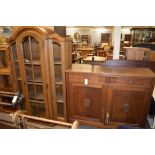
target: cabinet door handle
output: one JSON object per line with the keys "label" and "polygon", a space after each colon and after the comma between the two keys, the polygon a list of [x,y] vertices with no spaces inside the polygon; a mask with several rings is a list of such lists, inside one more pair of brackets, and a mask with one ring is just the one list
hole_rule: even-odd
{"label": "cabinet door handle", "polygon": [[109,116],[110,118],[109,112],[106,113],[105,124],[109,124]]}

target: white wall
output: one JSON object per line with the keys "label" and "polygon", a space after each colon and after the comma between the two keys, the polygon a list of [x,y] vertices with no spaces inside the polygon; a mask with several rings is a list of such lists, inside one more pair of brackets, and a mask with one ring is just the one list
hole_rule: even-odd
{"label": "white wall", "polygon": [[[93,45],[99,45],[100,42],[101,44],[101,33],[111,33],[112,36],[112,30],[111,26],[110,28],[105,27],[107,28],[101,27],[88,27],[82,28],[84,27],[79,28],[73,27],[69,27],[71,28],[67,28],[66,31],[66,35],[70,35],[71,37],[72,39],[73,37],[73,42],[77,42],[74,40],[74,33],[77,33],[75,32],[79,33],[80,37],[82,35],[89,35],[90,37],[90,44]],[[80,42],[80,41],[81,40],[77,41]]]}

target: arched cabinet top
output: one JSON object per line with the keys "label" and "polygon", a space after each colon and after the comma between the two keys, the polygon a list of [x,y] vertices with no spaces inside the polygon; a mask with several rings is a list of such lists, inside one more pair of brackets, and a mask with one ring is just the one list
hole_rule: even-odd
{"label": "arched cabinet top", "polygon": [[16,37],[22,34],[22,33],[31,32],[37,33],[42,39],[50,39],[55,42],[59,42],[70,41],[72,40],[69,38],[64,38],[59,35],[53,30],[51,29],[47,26],[48,27],[44,26],[17,26],[13,28],[13,32],[12,36],[8,39],[9,44],[10,43],[18,38]]}

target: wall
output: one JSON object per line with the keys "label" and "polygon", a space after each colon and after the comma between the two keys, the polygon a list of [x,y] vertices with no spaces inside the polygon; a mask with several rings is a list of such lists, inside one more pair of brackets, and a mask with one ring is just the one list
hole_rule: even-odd
{"label": "wall", "polygon": [[67,27],[66,32],[66,34],[71,36],[72,39],[73,37],[73,42],[75,42],[79,43],[80,42],[80,38],[79,41],[74,40],[74,33],[77,33],[75,32],[79,33],[80,37],[82,35],[89,35],[90,37],[90,44],[93,45],[99,45],[100,42],[101,44],[101,33],[111,33],[112,35],[112,27],[107,28],[109,27],[104,28],[106,27],[97,27],[89,26],[91,27],[85,26],[87,27]]}
{"label": "wall", "polygon": [[122,35],[122,39],[120,40],[124,40],[125,38],[125,34],[131,34],[131,30],[130,32],[131,27],[122,27],[121,31]]}

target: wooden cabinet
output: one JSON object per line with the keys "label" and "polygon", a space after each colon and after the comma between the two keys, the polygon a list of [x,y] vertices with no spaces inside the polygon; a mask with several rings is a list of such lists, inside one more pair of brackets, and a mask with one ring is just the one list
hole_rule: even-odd
{"label": "wooden cabinet", "polygon": [[8,108],[11,109],[8,107],[4,107],[3,104],[6,103],[11,103],[12,99],[12,98],[9,97],[11,96],[6,95],[5,92],[10,93],[14,92],[15,90],[13,79],[13,77],[11,65],[11,61],[9,47],[8,45],[1,45],[0,48],[0,108],[2,109],[6,108],[8,111]]}
{"label": "wooden cabinet", "polygon": [[11,52],[12,53],[14,70],[16,89],[17,89],[23,92],[25,99],[24,109],[28,112],[28,114],[40,117],[44,117],[53,119],[57,119],[61,118],[61,120],[65,120],[66,116],[65,88],[64,71],[71,63],[71,39],[66,39],[61,37],[52,30],[47,27],[39,27],[30,26],[26,27],[19,27],[15,28],[13,35],[9,40]]}
{"label": "wooden cabinet", "polygon": [[8,45],[1,45],[0,48],[0,91],[4,91],[11,92],[14,90],[13,78],[11,65],[11,61],[9,49]]}
{"label": "wooden cabinet", "polygon": [[154,86],[155,74],[150,70],[146,68],[119,67],[115,67],[95,65],[83,65],[73,64],[71,68],[66,71],[67,93],[67,99],[68,119],[69,121],[78,120],[82,124],[86,125],[90,125],[98,127],[108,127],[106,128],[116,127],[121,124],[125,124],[136,125],[143,127],[145,126],[147,116],[149,110],[150,100],[153,90]]}

